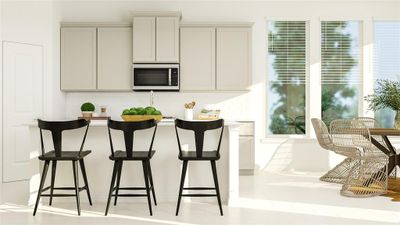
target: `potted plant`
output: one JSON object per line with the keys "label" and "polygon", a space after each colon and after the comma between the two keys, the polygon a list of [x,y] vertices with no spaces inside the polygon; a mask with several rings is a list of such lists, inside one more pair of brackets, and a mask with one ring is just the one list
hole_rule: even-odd
{"label": "potted plant", "polygon": [[93,112],[95,111],[95,107],[94,104],[90,103],[91,102],[86,102],[81,105],[82,116],[85,117],[92,117]]}
{"label": "potted plant", "polygon": [[400,81],[392,81],[385,79],[381,79],[377,81],[377,85],[374,90],[374,94],[366,96],[364,99],[369,103],[369,109],[375,111],[385,108],[389,108],[397,112],[396,113],[394,124],[394,128],[400,129]]}

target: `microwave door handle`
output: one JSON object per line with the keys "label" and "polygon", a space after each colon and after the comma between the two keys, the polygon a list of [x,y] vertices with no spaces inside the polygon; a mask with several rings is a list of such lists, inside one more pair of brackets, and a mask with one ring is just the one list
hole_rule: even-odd
{"label": "microwave door handle", "polygon": [[168,71],[168,86],[172,86],[171,77],[171,70],[173,69],[169,68]]}

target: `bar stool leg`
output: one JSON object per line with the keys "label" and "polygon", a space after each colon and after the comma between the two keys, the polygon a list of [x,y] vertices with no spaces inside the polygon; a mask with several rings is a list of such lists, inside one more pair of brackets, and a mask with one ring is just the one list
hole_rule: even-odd
{"label": "bar stool leg", "polygon": [[123,161],[121,160],[118,167],[117,176],[116,191],[115,197],[114,200],[114,207],[117,203],[117,200],[118,196],[120,183],[121,175],[122,171]]}
{"label": "bar stool leg", "polygon": [[187,169],[188,162],[189,161],[185,160],[183,162],[181,178],[179,192],[178,200],[177,205],[176,212],[176,216],[178,216],[179,210],[182,194],[183,189],[185,180],[186,173]]}
{"label": "bar stool leg", "polygon": [[36,201],[34,209],[33,216],[35,216],[40,199],[42,191],[45,181],[49,165],[50,161],[45,161],[45,163],[43,169],[42,175],[39,187]]}
{"label": "bar stool leg", "polygon": [[51,184],[50,195],[49,203],[50,207],[52,204],[53,196],[54,186],[55,180],[56,170],[57,162],[58,161],[54,160],[52,162],[51,180]]}
{"label": "bar stool leg", "polygon": [[149,176],[148,169],[148,160],[143,160],[142,163],[144,175],[144,179],[146,188],[146,191],[148,203],[150,214],[152,217],[152,208],[151,203],[150,190],[148,176]]}
{"label": "bar stool leg", "polygon": [[87,194],[90,206],[91,204],[92,206],[92,203],[89,187],[86,171],[84,161],[84,159],[80,159],[79,162],[83,178],[85,185],[85,187]]}
{"label": "bar stool leg", "polygon": [[77,161],[74,160],[73,162],[72,160],[73,170],[74,179],[75,187],[76,201],[78,213],[79,216],[80,214],[80,204],[79,189],[79,185],[78,168]]}
{"label": "bar stool leg", "polygon": [[105,216],[107,216],[108,212],[111,199],[113,190],[114,189],[114,185],[116,177],[117,169],[118,171],[118,166],[119,162],[118,161],[114,161],[114,167],[113,169],[111,182],[109,192],[106,208],[105,212]]}
{"label": "bar stool leg", "polygon": [[148,166],[149,176],[150,184],[152,192],[154,203],[156,206],[157,204],[155,193],[154,186],[153,182],[152,173],[151,167],[150,160],[148,162]]}
{"label": "bar stool leg", "polygon": [[222,204],[221,203],[219,187],[217,174],[216,165],[215,161],[213,160],[212,159],[211,164],[213,175],[216,191],[217,197],[218,202],[221,216],[223,216]]}

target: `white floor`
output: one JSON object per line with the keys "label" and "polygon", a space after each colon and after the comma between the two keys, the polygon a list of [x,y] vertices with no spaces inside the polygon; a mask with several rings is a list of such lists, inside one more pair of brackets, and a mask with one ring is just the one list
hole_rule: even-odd
{"label": "white floor", "polygon": [[39,207],[36,217],[32,217],[32,207],[18,205],[7,203],[0,206],[0,225],[13,224],[17,225],[28,224],[54,225],[93,224],[139,224],[143,225],[152,224],[179,224],[184,225],[207,224],[300,224],[314,225],[331,224],[358,224],[362,225],[375,224],[379,225],[392,224],[400,224],[400,202],[393,202],[387,197],[378,197],[363,199],[346,198],[339,195],[340,185],[321,182],[317,178],[322,174],[280,174],[265,173],[255,176],[241,176],[240,181],[241,189],[240,200],[233,206],[229,207],[225,205],[224,210],[225,215],[221,218],[216,204],[182,203],[179,217],[174,216],[175,203],[161,203],[153,209],[154,216],[149,216],[146,203],[119,203],[116,207],[112,205],[108,217],[103,216],[105,204],[97,201],[92,207],[88,205],[85,195],[82,195],[82,214],[79,218],[76,214],[75,203],[61,203],[54,199],[52,207],[44,205]]}

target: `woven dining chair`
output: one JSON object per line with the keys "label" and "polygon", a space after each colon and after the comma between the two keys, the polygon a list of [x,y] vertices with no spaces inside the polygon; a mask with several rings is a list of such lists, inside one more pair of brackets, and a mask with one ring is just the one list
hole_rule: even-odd
{"label": "woven dining chair", "polygon": [[[350,158],[347,158],[326,173],[322,176],[320,178],[321,181],[333,183],[338,183],[343,184],[347,178],[351,169],[353,166],[355,161]],[[317,139],[320,146],[325,149],[330,151],[334,151],[334,148],[330,133],[329,132],[325,123],[320,119],[316,118],[312,118],[311,121],[316,134]]]}
{"label": "woven dining chair", "polygon": [[[382,128],[382,127],[379,122],[375,119],[370,117],[356,117],[355,119],[360,121],[363,122],[366,127],[371,128]],[[387,149],[389,148],[386,143],[380,135],[371,135],[371,138],[375,139],[377,142]],[[396,166],[389,176],[391,178],[396,178],[397,171],[397,167]]]}
{"label": "woven dining chair", "polygon": [[358,120],[353,120],[339,119],[331,122],[330,127],[332,140],[335,152],[340,153],[349,157],[356,161],[340,191],[343,196],[354,197],[370,197],[380,195],[387,192],[387,182],[388,178],[387,171],[388,157],[372,144],[369,130],[367,126],[362,122]]}

